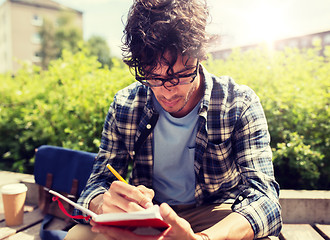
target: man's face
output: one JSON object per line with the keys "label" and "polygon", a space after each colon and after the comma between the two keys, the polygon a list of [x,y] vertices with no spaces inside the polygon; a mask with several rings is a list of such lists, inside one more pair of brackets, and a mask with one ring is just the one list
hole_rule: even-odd
{"label": "man's face", "polygon": [[[203,94],[203,89],[201,86],[201,82],[200,75],[197,70],[197,75],[193,82],[188,84],[172,86],[166,81],[165,86],[155,87],[151,87],[152,90],[156,98],[165,111],[169,112],[172,116],[177,117],[182,117],[186,115],[194,108],[201,98]],[[173,72],[176,73],[180,72],[180,75],[185,74],[190,74],[195,71],[196,67],[191,68],[191,66],[196,66],[198,60],[192,58],[188,59],[187,57],[179,55],[176,62],[173,67]],[[161,65],[154,70],[153,74],[157,75],[164,79],[168,78],[167,74],[168,66],[166,65]],[[186,71],[185,62],[186,66],[190,66]]]}

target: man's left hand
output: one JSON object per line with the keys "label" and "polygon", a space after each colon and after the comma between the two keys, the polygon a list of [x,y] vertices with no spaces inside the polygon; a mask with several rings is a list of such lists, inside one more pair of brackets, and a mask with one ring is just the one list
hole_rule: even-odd
{"label": "man's left hand", "polygon": [[190,240],[194,240],[201,239],[200,236],[196,235],[191,228],[190,224],[184,219],[179,217],[171,207],[168,204],[164,203],[160,207],[160,212],[165,222],[167,222],[170,226],[169,228],[159,235],[153,236],[147,236],[137,235],[130,231],[117,228],[111,227],[102,226],[93,224],[92,231],[101,233],[109,240],[116,240],[123,239],[128,240],[132,239],[137,240],[166,240],[164,239],[173,240],[183,240],[181,239]]}

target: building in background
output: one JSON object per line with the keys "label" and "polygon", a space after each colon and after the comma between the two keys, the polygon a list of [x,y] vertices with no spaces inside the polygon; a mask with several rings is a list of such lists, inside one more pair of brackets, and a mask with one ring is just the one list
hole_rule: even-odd
{"label": "building in background", "polygon": [[19,62],[23,61],[39,65],[41,61],[40,53],[41,43],[41,38],[39,32],[45,17],[55,23],[60,12],[66,10],[73,12],[75,16],[75,22],[80,29],[83,30],[83,13],[79,11],[64,6],[56,2],[49,0],[6,0],[0,7],[0,73],[4,73],[9,71],[16,72],[21,66]]}
{"label": "building in background", "polygon": [[[312,48],[317,41],[322,47],[320,54],[323,54],[323,49],[324,51],[325,46],[330,46],[330,30],[300,36],[293,37],[277,40],[271,43],[270,47],[274,50],[283,50],[286,48],[296,48],[301,49]],[[266,44],[254,44],[243,46],[239,46],[231,48],[225,48],[217,50],[212,50],[210,51],[214,59],[227,59],[232,52],[234,48],[239,48],[242,52],[259,48],[265,45]]]}

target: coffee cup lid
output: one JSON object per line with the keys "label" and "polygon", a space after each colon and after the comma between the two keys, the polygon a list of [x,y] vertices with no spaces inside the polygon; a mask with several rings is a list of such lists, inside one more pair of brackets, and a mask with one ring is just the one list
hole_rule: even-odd
{"label": "coffee cup lid", "polygon": [[1,188],[1,193],[5,194],[9,194],[9,195],[22,193],[27,191],[27,188],[25,184],[17,183],[19,184],[10,184],[6,185]]}

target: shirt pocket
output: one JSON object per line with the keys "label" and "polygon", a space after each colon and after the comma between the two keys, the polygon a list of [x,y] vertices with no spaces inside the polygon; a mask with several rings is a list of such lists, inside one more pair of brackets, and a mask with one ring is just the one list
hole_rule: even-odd
{"label": "shirt pocket", "polygon": [[230,138],[219,144],[217,144],[210,142],[208,143],[206,151],[204,155],[203,162],[203,170],[205,186],[211,192],[217,191],[221,188],[222,190],[226,190],[232,188],[237,185],[237,183],[239,180],[238,173],[234,159],[232,144],[231,138]]}

